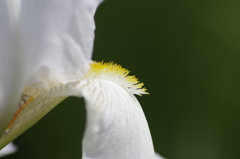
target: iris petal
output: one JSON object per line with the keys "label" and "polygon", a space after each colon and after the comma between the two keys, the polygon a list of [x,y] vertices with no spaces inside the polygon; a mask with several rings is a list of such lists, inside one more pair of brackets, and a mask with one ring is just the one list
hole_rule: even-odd
{"label": "iris petal", "polygon": [[0,144],[7,143],[31,126],[54,107],[58,102],[62,100],[67,96],[73,96],[84,97],[86,102],[87,118],[87,125],[83,141],[83,158],[110,159],[114,158],[117,159],[127,158],[150,159],[154,159],[155,157],[152,141],[148,125],[141,107],[135,96],[119,85],[111,81],[100,79],[86,79],[80,81],[67,84],[56,87],[50,90],[43,95],[34,100],[20,112],[19,117],[17,118],[8,134],[0,140]]}
{"label": "iris petal", "polygon": [[67,83],[82,78],[88,70],[91,60],[95,28],[94,17],[95,11],[101,0],[33,0],[0,0],[0,60],[1,58],[0,68],[0,135],[3,133],[11,119],[17,106],[17,103],[23,90],[24,86],[35,85],[39,89],[45,90],[49,89],[49,83],[54,82]]}
{"label": "iris petal", "polygon": [[12,142],[10,143],[0,151],[0,157],[2,157],[16,152],[17,150],[17,148]]}
{"label": "iris petal", "polygon": [[17,20],[11,9],[16,7],[15,4],[7,3],[12,1],[2,0],[0,3],[0,61],[1,59],[0,66],[0,124],[0,135],[3,133],[11,119],[12,116],[17,106],[18,101],[22,90],[24,86],[25,78],[26,80],[26,72],[24,72],[22,66],[24,65],[24,61],[22,60],[19,48],[19,44],[17,38],[15,28],[16,20]]}
{"label": "iris petal", "polygon": [[48,77],[48,79],[57,79],[64,83],[78,79],[84,76],[88,71],[91,60],[93,45],[95,25],[94,20],[94,16],[96,9],[100,2],[99,0],[46,0],[30,0],[32,1],[22,0],[22,2],[19,20],[20,33],[22,38],[22,44],[24,49],[26,60],[30,61],[30,66],[32,66],[30,72],[38,74],[41,73]]}
{"label": "iris petal", "polygon": [[88,80],[82,81],[76,86],[82,92],[82,96],[84,97],[86,102],[87,118],[87,125],[84,136],[83,143],[83,159],[87,158],[104,159],[121,159],[125,158],[148,159],[154,159],[155,157],[152,140],[147,122],[141,107],[138,101],[135,96],[119,85],[113,82],[105,80],[94,79],[92,80]]}

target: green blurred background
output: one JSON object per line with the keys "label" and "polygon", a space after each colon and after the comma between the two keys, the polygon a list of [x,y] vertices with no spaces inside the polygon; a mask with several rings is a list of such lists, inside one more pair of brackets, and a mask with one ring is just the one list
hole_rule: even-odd
{"label": "green blurred background", "polygon": [[[168,159],[240,159],[240,153],[240,55],[240,0],[201,0],[196,1],[190,0],[173,0],[169,1],[163,0],[106,0],[99,8],[95,16],[97,28],[93,60],[100,61],[113,61],[131,70],[131,74],[135,75],[144,82],[150,94],[138,98],[146,115],[151,131],[156,151]],[[70,97],[59,105],[39,122],[14,141],[19,147],[19,151],[15,154],[4,158],[9,159],[13,158],[50,159],[54,158],[61,159],[81,159],[81,142],[84,130],[86,116],[83,99]]]}

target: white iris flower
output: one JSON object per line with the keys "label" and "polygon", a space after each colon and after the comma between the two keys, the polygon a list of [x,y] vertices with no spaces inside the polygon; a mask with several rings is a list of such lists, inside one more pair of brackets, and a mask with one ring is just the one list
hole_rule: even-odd
{"label": "white iris flower", "polygon": [[16,146],[9,144],[6,148],[2,148],[9,143],[33,125],[64,99],[69,96],[83,97],[85,100],[87,113],[86,128],[82,144],[83,150],[83,159],[154,159],[162,157],[155,155],[151,137],[147,122],[141,107],[134,95],[147,94],[142,84],[133,76],[128,75],[129,71],[116,64],[91,61],[95,27],[94,20],[95,11],[101,0],[0,0],[0,75],[0,132],[2,136],[0,139],[0,145],[1,153],[10,152],[3,150],[9,147],[12,152],[16,150]]}

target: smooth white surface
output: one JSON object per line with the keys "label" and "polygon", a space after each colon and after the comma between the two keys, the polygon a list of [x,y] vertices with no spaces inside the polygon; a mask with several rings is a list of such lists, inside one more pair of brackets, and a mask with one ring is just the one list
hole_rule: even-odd
{"label": "smooth white surface", "polygon": [[16,0],[0,0],[0,7],[0,75],[0,137],[13,115],[24,86],[34,84],[39,88],[44,89],[48,88],[48,82],[57,82],[65,83],[82,78],[89,68],[89,64],[91,60],[93,45],[95,24],[94,23],[94,15],[97,7],[102,0]]}
{"label": "smooth white surface", "polygon": [[17,150],[17,148],[12,142],[10,143],[1,150],[0,151],[0,157],[2,157],[16,152]]}
{"label": "smooth white surface", "polygon": [[155,157],[157,157],[154,159],[165,159],[165,158],[161,156],[157,153],[155,153]]}
{"label": "smooth white surface", "polygon": [[0,137],[11,119],[14,112],[16,108],[19,97],[24,84],[24,80],[26,76],[25,72],[20,67],[24,65],[24,61],[20,57],[21,53],[19,49],[19,46],[16,33],[14,27],[17,22],[15,13],[11,10],[18,7],[8,2],[13,2],[10,0],[1,0],[0,3],[0,124]]}
{"label": "smooth white surface", "polygon": [[82,95],[85,99],[86,103],[87,117],[87,122],[82,147],[83,145],[83,159],[151,159],[155,159],[155,155],[152,141],[148,125],[141,107],[135,96],[122,87],[115,83],[110,81],[98,79],[92,79],[80,81],[76,88],[79,91],[79,95]]}
{"label": "smooth white surface", "polygon": [[[49,80],[56,79],[63,83],[67,83],[67,82],[82,78],[89,69],[89,64],[91,60],[93,45],[95,25],[94,20],[94,15],[97,7],[100,2],[99,0],[40,0],[22,0],[22,4],[19,18],[20,20],[19,25],[21,29],[21,36],[23,40],[22,44],[23,44],[24,51],[27,55],[26,58],[30,60],[30,65],[34,67],[29,71],[38,74],[38,79],[41,73],[48,77]],[[33,80],[30,83],[38,82]]]}

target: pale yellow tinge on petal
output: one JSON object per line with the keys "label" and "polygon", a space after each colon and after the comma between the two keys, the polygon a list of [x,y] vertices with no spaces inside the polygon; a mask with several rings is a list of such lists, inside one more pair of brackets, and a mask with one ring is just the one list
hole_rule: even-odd
{"label": "pale yellow tinge on petal", "polygon": [[[26,99],[27,97],[23,95],[22,94],[17,110],[15,112],[13,117],[11,121],[8,126],[6,131],[8,131],[12,126],[15,120],[22,109],[26,106],[32,101],[35,99],[32,97],[29,98],[28,96],[29,99]],[[23,103],[21,103],[22,100]]]}
{"label": "pale yellow tinge on petal", "polygon": [[34,76],[30,81],[25,87],[20,100],[19,99],[19,104],[12,119],[0,140],[0,149],[25,131],[33,125],[40,119],[45,115],[58,104],[68,96],[75,95],[74,92],[64,90],[64,94],[61,89],[69,85],[74,86],[74,83],[78,83],[86,79],[99,79],[111,81],[119,85],[125,89],[130,93],[139,95],[144,94],[148,94],[143,86],[144,84],[139,81],[135,76],[129,76],[130,71],[126,69],[119,65],[112,62],[107,63],[101,62],[91,62],[90,69],[86,75],[81,79],[77,79],[68,83],[62,83],[54,78],[48,78],[48,76],[43,76],[42,74]]}

